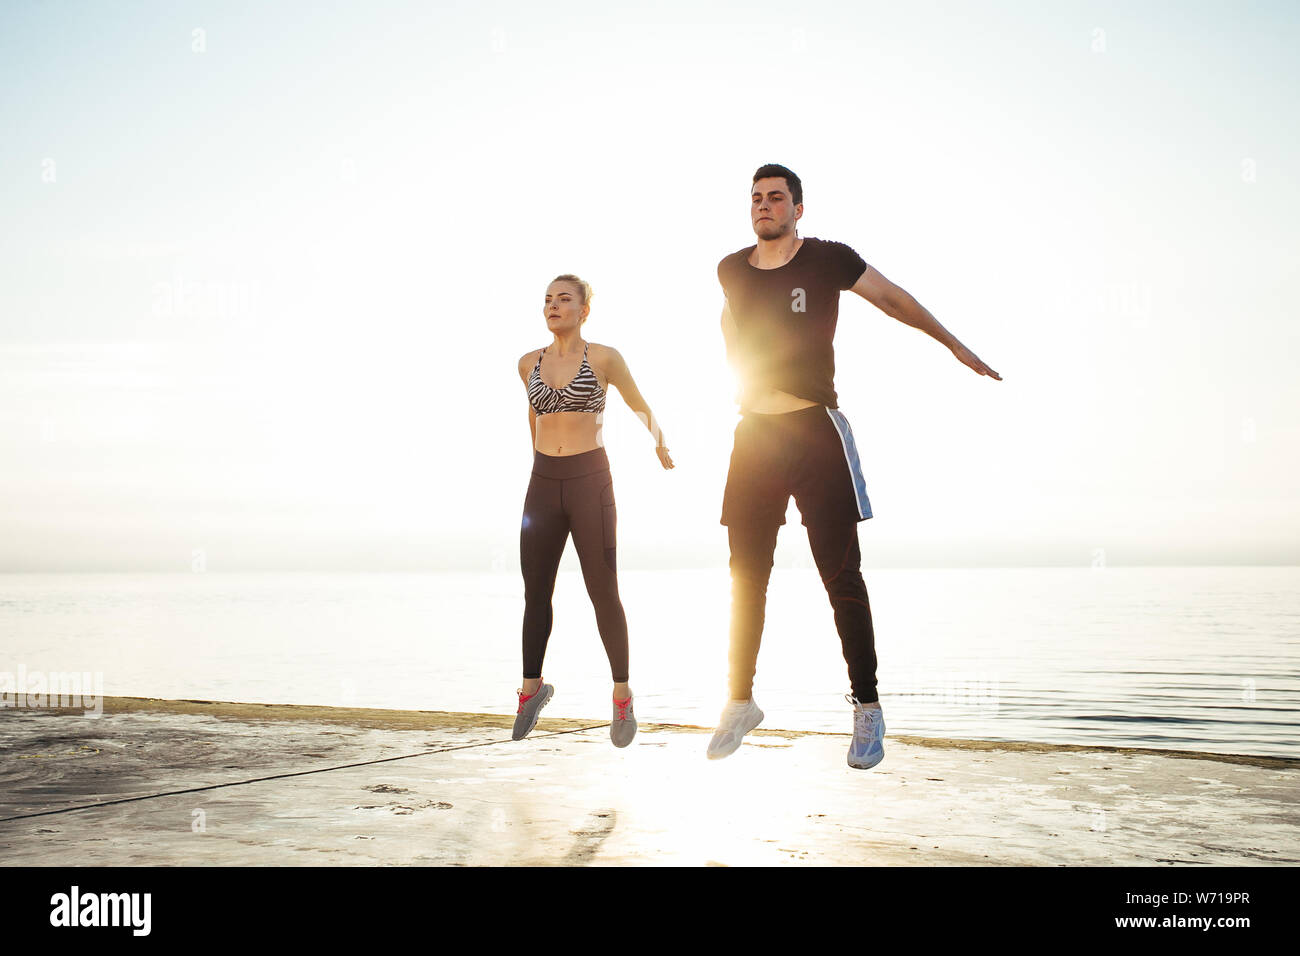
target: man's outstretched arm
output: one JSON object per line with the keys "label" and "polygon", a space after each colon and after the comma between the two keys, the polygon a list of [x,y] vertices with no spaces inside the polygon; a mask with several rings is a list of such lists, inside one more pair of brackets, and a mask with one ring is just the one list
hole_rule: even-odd
{"label": "man's outstretched arm", "polygon": [[1002,377],[978,358],[944,327],[938,321],[935,317],[908,292],[892,282],[872,266],[867,265],[866,269],[851,289],[891,317],[910,326],[921,330],[949,348],[958,359],[981,375],[988,375],[999,381]]}

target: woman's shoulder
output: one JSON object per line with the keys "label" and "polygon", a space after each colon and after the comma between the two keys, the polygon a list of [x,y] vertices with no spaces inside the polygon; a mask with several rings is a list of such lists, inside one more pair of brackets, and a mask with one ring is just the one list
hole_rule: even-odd
{"label": "woman's shoulder", "polygon": [[590,360],[596,361],[606,365],[612,361],[622,360],[619,352],[611,346],[589,341],[588,344],[588,356]]}
{"label": "woman's shoulder", "polygon": [[520,357],[517,363],[517,371],[521,378],[526,382],[533,368],[536,364],[543,350],[542,347],[524,354]]}

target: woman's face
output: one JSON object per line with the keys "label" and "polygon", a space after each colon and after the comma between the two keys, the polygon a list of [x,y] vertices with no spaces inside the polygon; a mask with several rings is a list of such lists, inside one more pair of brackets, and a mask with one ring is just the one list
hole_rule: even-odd
{"label": "woman's face", "polygon": [[565,332],[575,330],[581,325],[589,310],[582,302],[581,290],[574,283],[566,281],[556,281],[551,283],[546,292],[544,312],[549,330],[553,332]]}

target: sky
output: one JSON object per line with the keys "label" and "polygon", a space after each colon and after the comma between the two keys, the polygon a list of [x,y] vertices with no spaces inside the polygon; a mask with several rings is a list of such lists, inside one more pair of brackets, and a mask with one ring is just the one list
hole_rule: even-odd
{"label": "sky", "polygon": [[[518,357],[549,342],[542,297],[555,274],[577,272],[595,289],[585,338],[618,348],[661,424],[677,468],[661,469],[650,436],[615,392],[603,426],[618,501],[620,568],[726,566],[720,507],[737,408],[719,326],[718,260],[754,242],[748,210],[752,171],[768,161],[794,168],[805,184],[800,234],[842,241],[912,294],[1004,380],[977,376],[936,341],[844,292],[835,344],[839,402],[855,433],[874,517],[859,526],[864,567],[1300,564],[1300,395],[1296,367],[1300,201],[1299,8],[1289,3],[653,3],[53,3],[10,0],[0,17],[0,571],[518,570],[518,529],[532,456]],[[812,564],[793,503],[777,564]]]}

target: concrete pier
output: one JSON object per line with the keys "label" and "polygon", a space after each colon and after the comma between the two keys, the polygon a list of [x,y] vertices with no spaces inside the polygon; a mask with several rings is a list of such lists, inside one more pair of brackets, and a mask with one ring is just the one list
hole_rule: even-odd
{"label": "concrete pier", "polygon": [[760,729],[724,761],[705,759],[710,728],[645,723],[625,751],[610,745],[607,723],[545,718],[523,742],[509,739],[513,716],[106,697],[101,718],[87,718],[80,709],[23,708],[0,711],[0,858],[8,865],[770,865],[1294,865],[1300,862],[1300,793],[1296,759],[887,736],[885,762],[868,772],[846,766],[848,735]]}

